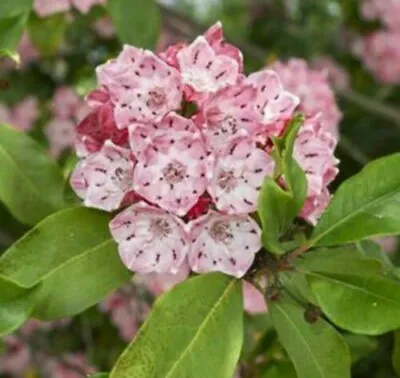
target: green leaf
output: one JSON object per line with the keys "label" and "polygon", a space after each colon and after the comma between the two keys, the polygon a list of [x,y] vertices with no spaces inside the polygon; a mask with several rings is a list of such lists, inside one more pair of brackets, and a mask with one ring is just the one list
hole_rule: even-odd
{"label": "green leaf", "polygon": [[395,333],[394,331],[394,345],[392,357],[392,361],[393,367],[397,375],[400,377],[400,331],[396,331]]}
{"label": "green leaf", "polygon": [[300,116],[294,118],[289,128],[289,132],[283,140],[276,141],[278,150],[280,150],[282,157],[279,163],[282,167],[284,177],[288,187],[286,191],[271,178],[267,176],[260,193],[258,207],[258,212],[262,225],[263,233],[262,237],[265,248],[270,252],[280,255],[287,252],[280,242],[281,236],[286,232],[301,209],[304,203],[307,193],[307,184],[305,175],[298,164],[292,156],[295,139],[304,119]]}
{"label": "green leaf", "polygon": [[123,0],[108,0],[108,9],[119,37],[122,42],[136,46],[136,47],[149,48],[149,49],[154,47],[159,37],[161,28],[161,17],[159,9],[154,0],[141,1]]}
{"label": "green leaf", "polygon": [[33,286],[39,282],[43,283],[38,296],[38,304],[35,308],[34,315],[41,319],[48,320],[73,315],[82,311],[98,302],[108,293],[121,285],[129,279],[130,275],[121,263],[114,243],[111,239],[108,228],[109,216],[101,212],[84,208],[71,208],[59,212],[45,219],[13,245],[0,259],[0,273],[19,284],[23,286]]}
{"label": "green leaf", "polygon": [[0,199],[19,222],[34,225],[39,221],[64,206],[63,192],[64,188],[64,180],[60,169],[43,148],[27,135],[23,133],[4,125],[0,125]]}
{"label": "green leaf", "polygon": [[33,309],[35,302],[39,285],[29,288],[23,287],[11,281],[4,277],[0,276],[0,336],[10,333],[22,325],[26,321]]}
{"label": "green leaf", "polygon": [[353,250],[348,252],[347,258],[344,253],[338,253],[334,250],[323,250],[306,254],[298,264],[297,269],[307,275],[309,282],[318,302],[324,313],[331,321],[340,327],[355,333],[370,335],[378,335],[396,329],[400,327],[400,280],[396,279],[390,271],[385,270],[383,265],[377,260],[363,257]]}
{"label": "green leaf", "polygon": [[109,377],[109,373],[98,373],[93,375],[92,376],[91,374],[89,378],[107,378]]}
{"label": "green leaf", "polygon": [[384,252],[379,244],[373,241],[369,240],[362,240],[364,241],[357,242],[357,248],[362,252],[365,257],[376,259],[381,262],[385,265],[389,267],[390,266],[392,266],[392,264],[387,254],[387,253]]}
{"label": "green leaf", "polygon": [[272,364],[264,374],[262,374],[261,378],[297,378],[297,375],[294,367],[292,363],[291,362],[283,361],[285,362],[281,362]]}
{"label": "green leaf", "polygon": [[132,343],[121,356],[111,373],[110,378],[175,378],[179,377],[202,378],[207,377],[214,378],[232,378],[239,357],[243,339],[243,318],[241,282],[218,273],[212,273],[192,278],[176,287],[157,300],[148,319],[141,329]]}
{"label": "green leaf", "polygon": [[32,13],[28,22],[28,32],[31,40],[35,47],[39,50],[41,54],[47,56],[54,55],[58,50],[63,40],[67,24],[66,23],[64,14],[58,14],[45,18],[41,18]]}
{"label": "green leaf", "polygon": [[378,342],[376,339],[362,335],[346,334],[344,337],[346,342],[349,346],[352,364],[367,356],[376,350],[378,346]]}
{"label": "green leaf", "polygon": [[280,340],[287,352],[294,365],[299,378],[350,378],[350,360],[348,348],[341,335],[330,325],[320,318],[313,324],[306,322],[304,318],[304,309],[288,297],[281,300],[277,301],[272,301],[269,305],[269,309],[270,315],[275,326]]}
{"label": "green leaf", "polygon": [[17,48],[28,18],[28,15],[32,6],[32,0],[15,0],[13,1],[2,1],[0,4],[0,56],[5,55],[10,57],[19,63],[19,57],[17,52]]}
{"label": "green leaf", "polygon": [[310,245],[327,246],[348,243],[373,237],[400,233],[400,173],[398,169],[400,162],[400,154],[396,154],[376,160],[369,164],[358,174],[349,179],[342,184],[336,193],[328,208],[321,218],[314,231]]}

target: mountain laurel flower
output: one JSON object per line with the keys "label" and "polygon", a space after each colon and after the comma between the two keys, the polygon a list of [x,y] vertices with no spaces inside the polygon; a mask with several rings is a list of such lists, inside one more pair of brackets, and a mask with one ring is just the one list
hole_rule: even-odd
{"label": "mountain laurel flower", "polygon": [[212,176],[207,189],[213,199],[218,210],[230,214],[246,214],[254,212],[257,210],[258,195],[266,176],[272,176],[274,168],[274,161],[271,156],[261,149],[256,148],[255,143],[251,139],[241,138],[226,146],[225,151],[218,155],[213,168]]}
{"label": "mountain laurel flower", "polygon": [[325,209],[329,202],[330,196],[327,188],[337,175],[339,171],[337,167],[339,161],[335,158],[334,153],[337,142],[330,133],[324,130],[320,122],[320,116],[316,116],[305,120],[305,124],[301,127],[294,145],[293,156],[305,173],[307,179],[308,187],[307,200],[302,212],[302,216],[311,223],[314,224]]}
{"label": "mountain laurel flower", "polygon": [[168,113],[179,108],[181,104],[182,92],[181,76],[177,70],[167,64],[150,51],[135,48],[125,45],[124,49],[118,58],[98,67],[97,72],[99,83],[109,91],[111,100],[115,106],[114,113],[117,126],[121,129],[126,128],[130,123],[137,122],[149,123],[160,121]]}
{"label": "mountain laurel flower", "polygon": [[189,265],[194,272],[201,273],[213,271],[219,271],[235,277],[240,278],[247,272],[254,260],[256,253],[261,249],[261,231],[257,223],[250,217],[246,215],[225,215],[210,211],[209,213],[199,218],[191,223],[190,236],[192,240],[192,246],[189,252]]}
{"label": "mountain laurel flower", "polygon": [[287,63],[279,62],[274,63],[271,67],[279,76],[286,90],[287,90],[300,98],[300,102],[298,110],[311,117],[321,113],[321,122],[324,128],[328,131],[337,139],[339,136],[339,123],[342,118],[342,114],[338,108],[333,90],[328,79],[324,73],[316,69],[312,69],[308,66],[307,62],[301,59],[291,58]]}
{"label": "mountain laurel flower", "polygon": [[[121,260],[129,270],[146,275],[158,287],[183,280],[190,272],[203,273],[217,271],[239,278],[244,276],[262,247],[261,232],[256,215],[260,191],[266,178],[273,177],[284,185],[284,177],[276,177],[273,137],[279,137],[286,132],[296,109],[302,106],[300,94],[293,94],[275,71],[267,68],[247,76],[243,73],[243,58],[239,49],[225,41],[221,24],[217,23],[191,43],[180,43],[156,54],[126,44],[118,56],[97,68],[98,87],[87,96],[86,102],[92,111],[76,127],[76,150],[81,159],[71,177],[71,186],[87,206],[109,211],[121,210],[110,223],[110,231],[117,244]],[[316,119],[309,117],[300,130],[294,148],[294,157],[306,172],[309,188],[306,204],[299,215],[313,224],[331,199],[327,187],[337,173],[337,162],[332,155],[337,142]]]}
{"label": "mountain laurel flower", "polygon": [[155,272],[158,273],[169,273],[176,274],[179,270],[185,259],[190,249],[190,242],[183,223],[180,219],[170,213],[142,202],[140,202],[131,206],[119,214],[110,224],[110,230],[113,237],[119,244],[118,250],[123,263],[131,270],[143,274]]}
{"label": "mountain laurel flower", "polygon": [[71,176],[71,185],[77,195],[84,199],[86,206],[111,211],[118,209],[121,205],[126,195],[133,190],[133,171],[135,163],[130,150],[117,146],[108,140],[104,144],[100,151],[92,154],[78,164]]}
{"label": "mountain laurel flower", "polygon": [[252,74],[246,79],[246,82],[251,83],[257,90],[256,98],[253,105],[255,110],[259,115],[261,124],[264,125],[264,134],[277,136],[281,133],[287,121],[290,119],[299,103],[299,98],[284,89],[279,77],[273,70],[266,69]]}

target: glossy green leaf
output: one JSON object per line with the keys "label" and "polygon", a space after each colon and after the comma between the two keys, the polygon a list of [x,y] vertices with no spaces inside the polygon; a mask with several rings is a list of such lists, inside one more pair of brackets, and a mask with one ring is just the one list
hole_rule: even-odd
{"label": "glossy green leaf", "polygon": [[23,286],[32,286],[39,282],[43,283],[39,293],[38,304],[35,308],[34,315],[42,319],[52,319],[72,315],[78,313],[100,301],[107,293],[118,287],[128,280],[130,275],[120,261],[115,244],[111,239],[108,228],[109,216],[101,212],[84,208],[71,208],[59,212],[45,219],[13,245],[0,259],[0,273]]}
{"label": "glossy green leaf", "polygon": [[159,9],[154,0],[141,1],[123,0],[108,0],[108,9],[121,42],[133,45],[137,47],[148,48],[153,48],[159,38],[161,25],[161,17]]}
{"label": "glossy green leaf", "polygon": [[0,199],[14,216],[21,222],[26,224],[33,225],[50,214],[64,207],[63,191],[64,189],[64,180],[60,169],[45,150],[31,138],[23,133],[4,125],[0,125]]}
{"label": "glossy green leaf", "polygon": [[35,303],[39,285],[29,288],[23,287],[11,281],[4,277],[0,276],[0,336],[7,334],[18,328],[26,321],[33,309]]}
{"label": "glossy green leaf", "polygon": [[34,45],[40,52],[43,56],[50,56],[55,54],[58,50],[63,40],[67,24],[65,18],[65,14],[56,14],[49,17],[41,18],[32,13],[28,22],[28,32],[31,40]]}
{"label": "glossy green leaf", "polygon": [[19,61],[19,57],[17,53],[17,48],[25,26],[28,18],[28,15],[32,6],[32,0],[16,0],[12,1],[0,1],[0,55],[6,55],[18,62]]}
{"label": "glossy green leaf", "polygon": [[[301,209],[305,200],[307,192],[307,183],[304,173],[292,156],[295,139],[298,131],[303,121],[302,117],[300,116],[295,118],[290,127],[290,131],[286,137],[278,142],[277,147],[280,151],[281,159],[278,163],[280,165],[288,187],[286,191],[271,178],[267,177],[264,183],[260,193],[258,205],[258,212],[262,224],[263,234],[263,244],[268,251],[277,254],[283,254],[286,252],[285,248],[281,245],[280,238],[286,232]],[[279,142],[282,146],[278,146]]]}
{"label": "glossy green leaf", "polygon": [[207,377],[214,378],[232,378],[239,357],[243,339],[243,315],[241,282],[218,273],[212,273],[192,278],[179,285],[159,299],[155,304],[152,312],[132,343],[121,356],[110,375],[111,378],[175,378],[179,377],[202,378]]}
{"label": "glossy green leaf", "polygon": [[378,341],[374,338],[362,335],[346,334],[344,337],[346,342],[349,346],[352,364],[367,356],[372,353],[377,349],[378,345]]}
{"label": "glossy green leaf", "polygon": [[369,335],[378,335],[396,329],[400,327],[400,281],[377,260],[364,257],[353,251],[348,251],[348,257],[343,253],[327,250],[305,254],[297,269],[307,275],[310,284],[319,305],[327,317],[338,326],[351,332]]}
{"label": "glossy green leaf", "polygon": [[348,243],[376,236],[396,234],[400,234],[400,173],[397,169],[400,165],[400,153],[376,160],[367,165],[360,173],[344,182],[336,193],[328,208],[321,218],[312,236],[311,245],[328,246]]}
{"label": "glossy green leaf", "polygon": [[273,322],[277,330],[280,341],[286,350],[295,367],[297,374],[299,378],[350,378],[350,358],[348,348],[341,335],[329,324],[320,318],[315,323],[311,324],[305,321],[304,316],[304,309],[288,297],[281,300],[269,303],[269,312]]}
{"label": "glossy green leaf", "polygon": [[395,333],[394,331],[394,344],[392,357],[392,361],[393,367],[397,375],[400,377],[400,331],[396,331]]}
{"label": "glossy green leaf", "polygon": [[393,266],[389,258],[387,253],[384,252],[379,244],[371,240],[363,240],[359,242],[357,242],[357,248],[362,252],[365,257],[376,259],[380,261],[385,265],[389,266]]}

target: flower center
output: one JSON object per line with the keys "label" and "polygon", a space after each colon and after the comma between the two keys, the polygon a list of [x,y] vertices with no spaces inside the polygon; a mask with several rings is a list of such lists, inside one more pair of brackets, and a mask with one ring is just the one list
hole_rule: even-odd
{"label": "flower center", "polygon": [[233,238],[233,236],[230,232],[230,228],[228,223],[221,221],[216,221],[212,226],[210,230],[210,234],[211,238],[215,240],[217,242],[221,242],[225,244],[229,244]]}
{"label": "flower center", "polygon": [[154,88],[148,92],[148,106],[153,109],[158,109],[163,106],[166,102],[167,97],[165,91],[161,88]]}
{"label": "flower center", "polygon": [[124,190],[128,188],[129,188],[131,181],[130,169],[123,169],[122,167],[117,167],[114,171],[114,173],[111,177],[111,181],[115,186]]}
{"label": "flower center", "polygon": [[219,172],[218,179],[218,186],[222,189],[227,191],[225,192],[229,192],[235,188],[237,184],[237,181],[232,171],[226,171],[222,170]]}
{"label": "flower center", "polygon": [[187,167],[180,162],[178,161],[175,161],[171,162],[164,168],[162,172],[164,176],[168,183],[173,184],[175,184],[180,182],[184,179],[186,175]]}
{"label": "flower center", "polygon": [[237,122],[235,118],[229,115],[227,115],[223,120],[221,129],[223,133],[229,133],[232,135],[236,134],[238,130],[237,126]]}
{"label": "flower center", "polygon": [[164,219],[155,219],[151,221],[150,228],[150,232],[154,235],[159,238],[162,237],[167,237],[171,232],[171,227],[168,221]]}

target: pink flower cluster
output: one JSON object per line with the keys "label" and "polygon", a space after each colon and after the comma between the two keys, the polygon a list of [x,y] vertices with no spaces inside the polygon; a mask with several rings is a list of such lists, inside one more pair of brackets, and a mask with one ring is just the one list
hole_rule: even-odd
{"label": "pink flower cluster", "polygon": [[84,118],[88,114],[89,110],[87,106],[76,93],[72,88],[66,87],[58,87],[55,92],[51,104],[52,118],[45,128],[45,133],[49,142],[50,150],[53,156],[58,157],[64,150],[73,146],[76,135],[76,124]]}
{"label": "pink flower cluster", "polygon": [[30,131],[33,127],[35,122],[39,116],[39,107],[38,100],[32,96],[28,96],[18,104],[11,108],[4,105],[0,104],[0,124],[8,124],[14,127],[19,130],[24,131]]}
{"label": "pink flower cluster", "polygon": [[348,72],[329,56],[319,56],[312,61],[312,67],[323,72],[326,76],[331,85],[336,89],[347,89],[350,85],[350,78]]}
{"label": "pink flower cluster", "polygon": [[[181,44],[172,46],[158,56],[149,51],[125,45],[121,55],[96,69],[100,87],[88,96],[87,103],[93,109],[77,128],[77,152],[82,159],[71,176],[71,185],[87,206],[112,212],[129,205],[110,222],[111,234],[118,243],[121,259],[128,268],[139,273],[177,273],[187,262],[191,270],[198,273],[218,271],[241,278],[252,264],[255,255],[261,247],[260,228],[251,215],[257,210],[258,195],[265,177],[273,174],[275,164],[270,154],[270,137],[279,135],[283,132],[299,102],[297,97],[284,89],[277,74],[268,68],[245,77],[241,51],[224,41],[220,24],[216,24],[189,45]],[[302,144],[296,151],[300,164],[308,167],[307,175],[315,184],[309,194],[315,199],[318,190],[316,176],[327,173],[318,183],[328,183],[328,166],[334,164],[331,146],[318,126],[311,126],[311,134],[305,129]],[[318,167],[309,168],[313,157]],[[322,208],[320,201],[314,201],[314,207]],[[321,146],[327,143],[330,149],[322,151]],[[315,215],[316,209],[305,213]]]}
{"label": "pink flower cluster", "polygon": [[366,20],[379,20],[385,27],[359,38],[355,41],[354,48],[355,55],[359,56],[367,68],[376,78],[384,83],[389,84],[396,85],[400,84],[400,2],[397,0],[388,0],[384,1],[378,0],[364,0],[361,5],[361,12]]}
{"label": "pink flower cluster", "polygon": [[[21,327],[17,334],[5,337],[5,346],[4,350],[0,356],[0,374],[7,374],[7,376],[18,378],[26,376],[29,370],[38,369],[43,371],[48,376],[54,378],[71,378],[80,377],[83,375],[69,375],[56,373],[56,366],[59,366],[63,363],[57,358],[47,355],[42,351],[37,350],[29,343],[34,339],[41,334],[49,332],[66,327],[70,323],[70,319],[63,319],[58,321],[46,322],[42,322],[35,320],[30,320]],[[85,361],[80,354],[71,354],[66,356],[66,361],[74,361],[78,360]],[[89,374],[89,367],[87,371]]]}
{"label": "pink flower cluster", "polygon": [[41,17],[47,17],[57,13],[65,12],[69,11],[74,6],[79,12],[84,13],[88,13],[93,6],[98,4],[102,5],[106,4],[106,0],[34,0],[34,4],[33,7],[36,14]]}
{"label": "pink flower cluster", "polygon": [[293,93],[300,98],[300,104],[298,109],[306,115],[312,117],[321,113],[321,121],[323,128],[329,132],[337,139],[339,136],[339,124],[342,118],[342,114],[339,109],[336,102],[335,96],[330,83],[326,75],[319,69],[313,69],[308,66],[307,62],[301,59],[293,58],[286,62],[276,62],[271,66],[279,75],[285,88]]}

